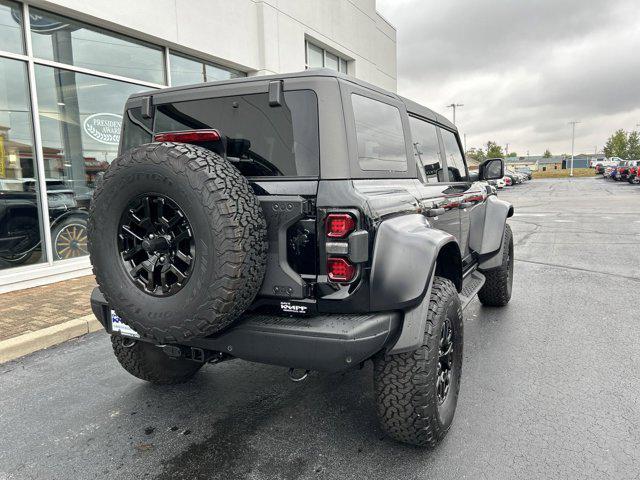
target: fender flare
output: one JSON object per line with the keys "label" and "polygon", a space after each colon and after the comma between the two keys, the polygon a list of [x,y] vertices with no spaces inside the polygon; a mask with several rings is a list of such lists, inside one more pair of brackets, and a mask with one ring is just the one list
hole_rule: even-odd
{"label": "fender flare", "polygon": [[370,302],[372,311],[403,310],[419,303],[426,294],[435,270],[436,260],[442,248],[447,244],[454,243],[459,252],[458,243],[454,236],[440,230],[432,228],[422,214],[409,214],[383,221],[378,228],[373,249],[373,258],[370,279]]}
{"label": "fender flare", "polygon": [[502,246],[507,218],[513,216],[514,210],[513,206],[509,203],[498,199],[496,196],[492,195],[487,198],[484,215],[479,218],[472,217],[470,241],[469,247],[479,255],[479,269],[485,270],[497,267],[501,264],[502,254]]}

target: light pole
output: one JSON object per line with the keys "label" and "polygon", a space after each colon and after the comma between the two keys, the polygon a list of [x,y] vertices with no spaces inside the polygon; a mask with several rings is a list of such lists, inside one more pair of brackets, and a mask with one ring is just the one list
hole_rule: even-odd
{"label": "light pole", "polygon": [[456,108],[458,107],[462,107],[465,105],[463,104],[459,104],[454,103],[447,105],[446,108],[452,108],[453,110],[453,120],[454,126],[456,123]]}
{"label": "light pole", "polygon": [[570,177],[573,177],[574,152],[575,134],[575,128],[576,124],[581,123],[580,121],[573,121],[568,123],[570,124],[568,125],[572,125],[572,137],[571,156]]}

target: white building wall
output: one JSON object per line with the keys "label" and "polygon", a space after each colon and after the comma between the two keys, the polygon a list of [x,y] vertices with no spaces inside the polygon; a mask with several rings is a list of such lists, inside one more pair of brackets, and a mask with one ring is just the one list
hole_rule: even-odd
{"label": "white building wall", "polygon": [[29,4],[63,14],[158,44],[245,71],[250,75],[299,71],[305,68],[305,38],[310,40],[350,60],[350,74],[390,90],[396,90],[396,33],[394,28],[376,12],[374,0],[90,0],[57,0],[53,1],[33,0]]}

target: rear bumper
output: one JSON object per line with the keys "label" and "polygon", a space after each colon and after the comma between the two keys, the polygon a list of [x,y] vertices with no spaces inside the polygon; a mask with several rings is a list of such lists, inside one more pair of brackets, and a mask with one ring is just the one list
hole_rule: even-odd
{"label": "rear bumper", "polygon": [[[334,372],[343,371],[355,366],[368,359],[396,340],[401,328],[402,322],[400,313],[394,312],[364,314],[329,314],[309,316],[284,317],[275,315],[245,314],[229,329],[218,335],[184,342],[181,346],[192,347],[212,352],[221,352],[239,358],[256,362],[310,370]],[[91,294],[92,310],[107,332],[112,333],[110,308],[97,287]]]}

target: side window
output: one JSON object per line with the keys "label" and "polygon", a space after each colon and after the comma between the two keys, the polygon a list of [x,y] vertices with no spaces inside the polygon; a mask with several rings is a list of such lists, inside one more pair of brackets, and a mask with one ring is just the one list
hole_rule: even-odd
{"label": "side window", "polygon": [[409,120],[412,136],[413,151],[416,158],[418,169],[422,171],[427,183],[435,183],[444,181],[439,145],[436,126],[423,120],[410,116]]}
{"label": "side window", "polygon": [[400,111],[397,107],[360,95],[352,94],[352,102],[354,114],[358,153],[359,167],[365,171],[392,171],[403,172],[407,171],[407,157]]}
{"label": "side window", "polygon": [[444,146],[449,174],[449,181],[456,182],[467,181],[468,177],[463,158],[456,136],[453,132],[441,128],[441,134]]}

